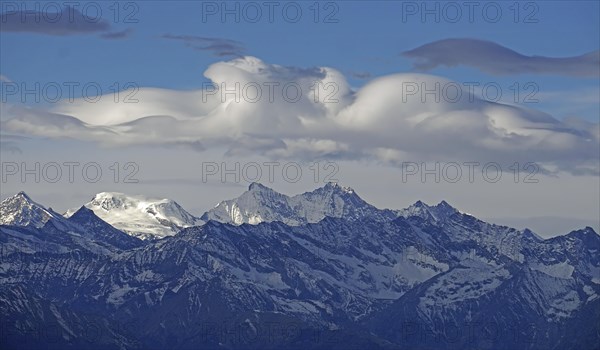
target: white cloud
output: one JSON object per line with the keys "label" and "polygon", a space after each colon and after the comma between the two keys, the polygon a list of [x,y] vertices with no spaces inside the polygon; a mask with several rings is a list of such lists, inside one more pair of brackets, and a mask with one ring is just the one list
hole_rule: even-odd
{"label": "white cloud", "polygon": [[[438,76],[419,74],[395,74],[375,79],[354,92],[342,74],[333,68],[302,69],[269,64],[251,56],[210,65],[204,75],[216,85],[231,90],[241,87],[236,93],[223,94],[208,88],[195,91],[177,91],[143,87],[133,96],[139,103],[115,103],[112,95],[104,96],[96,104],[80,99],[71,103],[66,100],[47,112],[15,107],[8,111],[10,120],[4,120],[2,127],[4,131],[49,137],[68,137],[98,142],[105,145],[147,144],[172,146],[189,144],[195,150],[226,146],[229,154],[260,154],[272,157],[309,159],[318,158],[376,159],[389,163],[404,161],[495,161],[507,164],[515,162],[536,162],[574,173],[598,173],[599,139],[598,124],[563,122],[539,111],[481,100],[460,89],[461,97],[457,99],[442,94],[438,102],[434,95],[408,94],[408,88],[433,87],[438,83],[446,87],[454,83]],[[293,102],[297,88],[302,92],[301,98]],[[285,85],[289,88],[284,98],[282,89]],[[120,92],[120,100],[128,93]]]}

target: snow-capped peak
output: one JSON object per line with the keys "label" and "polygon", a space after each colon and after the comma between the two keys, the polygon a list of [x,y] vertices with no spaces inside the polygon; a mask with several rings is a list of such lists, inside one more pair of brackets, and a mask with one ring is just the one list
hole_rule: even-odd
{"label": "snow-capped peak", "polygon": [[443,200],[435,206],[430,206],[419,200],[412,205],[405,209],[399,211],[400,216],[407,217],[405,218],[417,216],[427,220],[442,221],[459,211]]}
{"label": "snow-capped peak", "polygon": [[347,187],[339,185],[337,182],[329,182],[322,188],[324,189],[334,191],[340,191],[344,193],[353,194],[354,194],[354,190],[350,187]]}
{"label": "snow-capped peak", "polygon": [[19,191],[14,197],[21,198],[19,199],[25,200],[31,202],[35,202],[23,191]]}
{"label": "snow-capped peak", "polygon": [[[151,198],[139,195],[128,195],[117,192],[102,192],[95,195],[85,206],[90,209],[99,217],[113,226],[129,234],[143,239],[156,238],[161,238],[174,235],[179,232],[182,228],[201,225],[203,221],[189,213],[173,200]],[[66,213],[67,217],[72,211]]]}
{"label": "snow-capped peak", "polygon": [[382,211],[369,204],[360,198],[352,188],[340,186],[336,183],[331,182],[313,191],[293,196],[288,196],[277,192],[259,183],[251,183],[247,191],[238,198],[222,202],[201,217],[205,220],[212,220],[239,225],[244,223],[255,224],[262,222],[280,221],[290,225],[298,225],[317,222],[326,217],[343,217],[351,220],[366,217],[376,218],[381,216],[390,217],[395,215],[390,211]]}
{"label": "snow-capped peak", "polygon": [[7,225],[29,226],[31,225],[40,228],[44,226],[48,220],[53,219],[61,220],[62,218],[59,214],[55,213],[51,208],[46,208],[31,199],[25,192],[21,191],[15,195],[4,199],[0,204],[0,224]]}
{"label": "snow-capped peak", "polygon": [[137,205],[139,202],[138,198],[130,197],[122,193],[116,192],[102,192],[95,195],[92,199],[90,203],[94,205],[98,206],[107,211],[113,209],[121,208],[122,209],[126,209],[133,204]]}
{"label": "snow-capped peak", "polygon": [[316,191],[320,191],[318,190],[333,192],[349,194],[355,194],[354,189],[351,188],[353,187],[342,186],[336,182],[328,182],[322,187],[315,190]]}

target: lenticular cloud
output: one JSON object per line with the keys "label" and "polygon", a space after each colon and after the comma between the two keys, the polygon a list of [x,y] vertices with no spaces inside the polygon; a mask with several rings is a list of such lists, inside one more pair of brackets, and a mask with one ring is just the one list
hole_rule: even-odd
{"label": "lenticular cloud", "polygon": [[[148,144],[159,145],[188,145],[196,151],[218,146],[226,148],[228,154],[258,154],[269,157],[310,159],[331,157],[346,159],[375,158],[387,163],[407,161],[458,161],[537,162],[557,169],[574,173],[598,173],[599,137],[598,124],[560,121],[540,111],[487,101],[479,98],[459,84],[437,76],[421,74],[397,74],[376,78],[357,90],[352,89],[340,71],[327,67],[307,69],[268,64],[252,56],[211,64],[204,74],[213,83],[195,91],[180,91],[141,87],[134,95],[135,103],[116,103],[112,95],[103,96],[96,104],[81,99],[73,102],[65,101],[48,110],[38,110],[17,106],[7,109],[1,128],[6,132],[57,138],[68,137],[110,145]],[[437,95],[424,92],[438,89]]]}

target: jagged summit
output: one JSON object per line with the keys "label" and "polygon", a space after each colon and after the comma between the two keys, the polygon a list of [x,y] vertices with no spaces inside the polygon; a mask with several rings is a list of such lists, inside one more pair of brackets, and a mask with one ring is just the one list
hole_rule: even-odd
{"label": "jagged summit", "polygon": [[322,188],[328,189],[339,190],[344,191],[342,192],[352,193],[355,191],[350,187],[343,186],[336,182],[327,182]]}
{"label": "jagged summit", "polygon": [[[356,192],[350,187],[342,186],[336,182],[328,182],[322,186],[312,191],[306,192],[304,193],[309,193],[317,191],[338,192],[352,194]],[[248,187],[247,191],[258,192],[264,191],[267,192],[274,192],[279,193],[271,188],[258,182],[251,182]]]}
{"label": "jagged summit", "polygon": [[266,222],[280,221],[292,226],[318,222],[327,216],[352,220],[356,220],[366,217],[370,217],[374,219],[386,219],[401,216],[406,217],[419,216],[425,219],[438,221],[444,220],[459,211],[444,200],[432,207],[419,200],[408,208],[395,211],[377,208],[363,200],[353,188],[340,185],[336,182],[329,182],[314,190],[293,196],[284,195],[262,184],[254,182],[249,185],[248,190],[238,197],[233,199],[221,202],[202,216],[203,220],[212,220],[239,225],[244,223],[255,224]]}
{"label": "jagged summit", "polygon": [[60,220],[63,218],[51,209],[45,207],[31,199],[23,190],[14,195],[5,199],[0,203],[0,224],[7,225],[32,226],[40,228],[44,226],[48,220],[55,219]]}
{"label": "jagged summit", "polygon": [[16,197],[21,197],[27,200],[32,201],[30,197],[23,191],[19,191],[15,196]]}
{"label": "jagged summit", "polygon": [[354,188],[343,186],[336,182],[328,182],[322,187],[316,190],[318,190],[329,191],[342,193],[351,194],[355,194]]}
{"label": "jagged summit", "polygon": [[[311,191],[292,196],[288,196],[258,182],[253,182],[248,185],[248,189],[238,197],[230,200],[222,201],[199,218],[189,213],[176,202],[169,199],[160,199],[137,195],[130,195],[119,192],[100,192],[93,196],[91,200],[82,207],[69,210],[62,216],[54,212],[51,208],[40,205],[23,191],[5,199],[0,205],[0,224],[41,227],[52,218],[65,223],[64,217],[69,218],[77,213],[81,218],[91,213],[116,228],[132,236],[144,239],[153,239],[176,235],[184,228],[202,225],[209,220],[236,225],[278,221],[291,226],[297,226],[309,223],[316,223],[328,217],[354,221],[364,219],[383,221],[400,217],[406,218],[417,217],[432,223],[442,223],[451,220],[477,220],[471,216],[454,216],[461,212],[444,200],[434,205],[429,205],[420,200],[404,209],[397,210],[379,209],[362,199],[353,188],[340,185],[336,182],[329,182]],[[592,228],[587,227],[570,234],[584,237],[591,234],[597,235]],[[529,230],[523,230],[522,234],[535,240],[544,239]]]}
{"label": "jagged summit", "polygon": [[584,231],[584,233],[589,234],[598,234],[592,227],[588,226],[587,226],[581,231]]}
{"label": "jagged summit", "polygon": [[[213,221],[201,227],[191,227],[168,239],[142,242],[109,225],[94,213],[104,213],[127,224],[157,226],[164,215],[175,221],[180,208],[175,202],[104,192],[93,197],[94,208],[80,207],[67,219],[72,226],[58,227],[53,220],[40,228],[17,229],[0,225],[0,301],[0,316],[8,329],[8,349],[31,343],[30,334],[21,332],[23,325],[53,324],[58,335],[54,348],[70,348],[89,343],[89,333],[79,325],[92,322],[105,337],[99,337],[95,348],[151,348],[182,344],[187,348],[218,348],[222,336],[198,337],[198,320],[230,330],[241,329],[258,330],[289,322],[320,335],[335,329],[337,348],[423,348],[423,334],[399,334],[397,325],[416,324],[434,335],[445,350],[459,350],[474,344],[494,345],[501,349],[527,348],[531,350],[598,348],[597,324],[600,314],[600,237],[589,227],[547,240],[532,239],[533,233],[490,224],[467,215],[461,215],[445,201],[431,206],[420,201],[405,209],[405,215],[423,215],[424,220],[396,218],[403,213],[377,209],[343,187],[330,184],[291,198],[256,183],[238,198],[220,204],[225,220],[262,220],[262,225],[234,225]],[[290,343],[250,334],[251,343],[234,343],[233,349],[260,348],[324,348],[321,340],[312,347],[309,332]],[[2,212],[19,216],[45,209],[19,193],[1,203]],[[459,325],[472,325],[466,337],[443,338],[449,324],[455,331]],[[485,327],[492,314],[501,332],[495,332],[493,344]],[[136,320],[136,332],[124,332],[111,325]],[[293,223],[321,221],[308,225],[292,226],[279,222],[284,217]],[[44,339],[31,348],[48,347]]]}
{"label": "jagged summit", "polygon": [[355,220],[369,216],[375,218],[394,218],[393,212],[376,208],[360,198],[352,188],[342,186],[334,182],[330,182],[314,190],[290,197],[258,183],[251,183],[248,190],[237,198],[219,203],[216,207],[210,210],[201,217],[205,220],[214,220],[239,225],[244,223],[255,224],[266,222],[280,221],[286,224],[294,226],[318,222],[327,216]]}
{"label": "jagged summit", "polygon": [[576,237],[583,240],[593,239],[597,239],[598,234],[592,227],[586,226],[585,228],[577,230],[572,231],[565,236],[570,237]]}
{"label": "jagged summit", "polygon": [[449,204],[444,200],[436,205],[432,206],[428,205],[420,200],[419,200],[407,208],[398,211],[399,216],[402,216],[406,218],[411,217],[417,216],[427,220],[442,221],[448,218],[452,215],[459,212],[458,210]]}

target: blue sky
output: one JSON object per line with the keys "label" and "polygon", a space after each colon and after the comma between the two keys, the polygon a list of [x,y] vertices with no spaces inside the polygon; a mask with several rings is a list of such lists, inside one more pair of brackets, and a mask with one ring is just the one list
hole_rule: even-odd
{"label": "blue sky", "polygon": [[[361,86],[366,81],[354,78],[352,74],[368,74],[373,77],[412,70],[412,61],[399,54],[432,41],[450,38],[475,38],[493,41],[525,55],[557,57],[574,56],[597,50],[600,37],[598,26],[600,7],[597,1],[552,1],[536,2],[534,7],[524,2],[517,6],[510,2],[495,2],[484,11],[485,2],[478,2],[470,22],[468,7],[457,1],[462,14],[457,17],[454,7],[445,2],[432,3],[392,1],[345,1],[336,3],[337,8],[327,7],[325,1],[319,5],[321,20],[314,24],[314,2],[297,2],[303,12],[297,23],[290,23],[282,16],[282,5],[275,8],[273,23],[269,23],[266,6],[260,5],[263,12],[258,23],[249,23],[244,13],[244,3],[228,2],[229,9],[240,5],[240,22],[236,24],[233,14],[222,21],[220,8],[216,15],[208,14],[203,24],[203,12],[211,2],[191,1],[147,1],[136,3],[138,7],[126,7],[129,2],[121,2],[118,19],[112,2],[91,2],[101,6],[103,19],[108,20],[115,31],[131,28],[131,34],[122,40],[105,40],[93,34],[85,35],[54,36],[24,33],[2,33],[1,74],[14,81],[30,83],[75,81],[97,82],[106,89],[116,83],[134,82],[139,85],[175,89],[199,89],[206,80],[201,74],[207,66],[222,59],[206,51],[195,51],[178,42],[161,38],[165,33],[237,40],[245,49],[245,53],[272,63],[300,67],[331,66],[345,73],[353,86]],[[440,67],[429,72],[460,81],[499,82],[506,95],[514,83],[535,82],[542,92],[598,89],[598,80],[526,74],[505,77],[491,76],[468,67],[448,68]],[[598,107],[577,107],[583,117],[593,120],[598,114]],[[422,20],[422,7],[412,15],[413,4],[430,9],[440,8],[437,14],[429,14]],[[37,2],[16,2],[30,10],[35,10]],[[493,24],[496,8],[501,8],[502,16]],[[334,9],[333,23],[322,23]],[[87,6],[89,15],[94,16],[96,6]],[[86,2],[76,2],[78,9],[86,8]],[[557,106],[542,104],[542,108],[548,110]],[[139,23],[122,23],[129,19]],[[4,10],[13,10],[4,3]],[[294,9],[288,9],[291,17]],[[456,17],[458,22],[450,23]]]}
{"label": "blue sky", "polygon": [[[475,2],[471,19],[466,2],[404,1],[275,2],[272,24],[264,2],[161,1],[71,2],[77,21],[48,23],[60,2],[1,2],[0,59],[3,162],[85,161],[91,158],[107,168],[115,161],[140,163],[141,184],[110,183],[35,183],[12,180],[2,184],[1,198],[23,189],[63,210],[81,204],[96,192],[113,190],[174,198],[198,214],[222,199],[237,196],[244,184],[217,186],[197,181],[202,161],[297,161],[308,167],[310,161],[334,161],[340,163],[340,180],[380,207],[400,208],[420,199],[436,203],[444,199],[480,217],[516,219],[554,216],[600,227],[599,141],[600,89],[598,52],[600,48],[600,3],[596,1]],[[396,186],[401,161],[437,161],[497,161],[503,164],[538,162],[543,168],[541,185],[489,184],[443,184],[415,183],[413,187]],[[243,103],[232,106],[229,101],[202,101],[206,82],[263,82],[267,79],[293,80],[305,85],[314,80],[334,82],[340,88],[337,105],[316,105],[304,100],[297,103]],[[397,91],[402,84],[419,81],[494,84],[501,89],[502,99],[496,100],[475,88],[476,104],[436,103],[404,103]],[[34,98],[9,91],[16,86],[59,84],[66,98],[68,82],[99,85],[104,95],[101,104],[82,101],[82,88],[74,88],[75,101],[35,102]],[[123,89],[129,82],[139,88],[137,104],[109,103],[114,89]],[[282,181],[267,185],[291,194],[317,187],[308,180],[293,184]],[[222,19],[222,6],[240,10],[238,23],[231,14]],[[41,12],[41,24],[22,14],[19,10]],[[252,24],[252,18],[254,5],[261,8],[262,17]],[[101,11],[97,21],[82,21],[80,16],[96,17],[98,7]],[[294,24],[295,8],[303,11]],[[193,191],[181,184],[195,184]]]}

